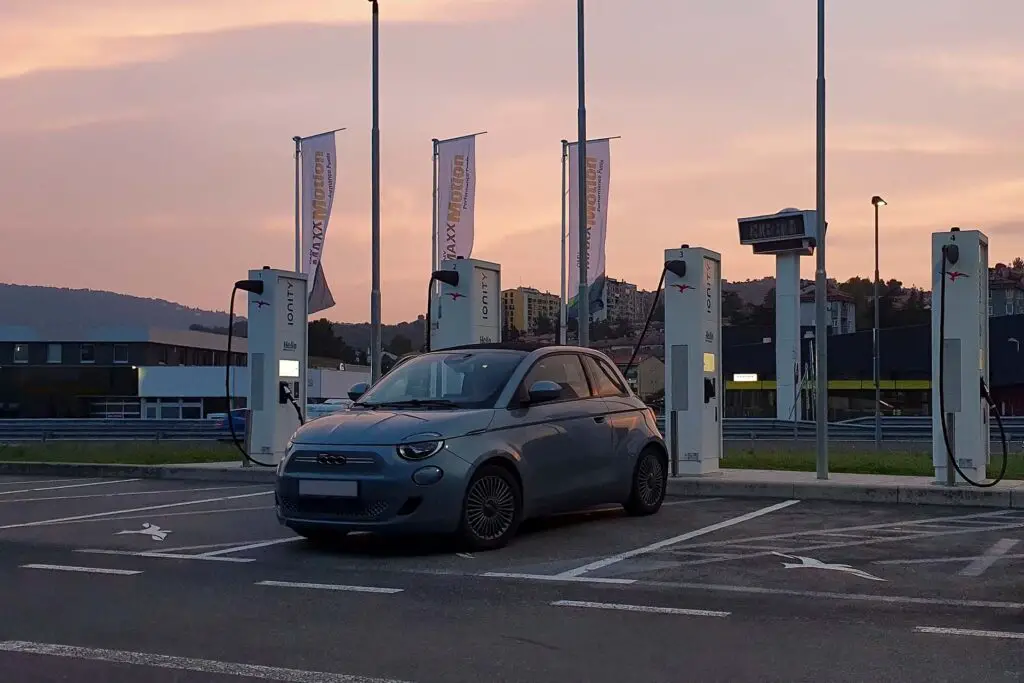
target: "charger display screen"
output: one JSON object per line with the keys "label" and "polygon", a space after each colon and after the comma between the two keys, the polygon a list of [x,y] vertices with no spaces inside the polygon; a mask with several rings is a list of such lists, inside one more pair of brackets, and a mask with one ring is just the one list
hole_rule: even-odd
{"label": "charger display screen", "polygon": [[278,375],[282,378],[299,378],[300,376],[299,372],[300,366],[298,360],[286,359],[279,359],[279,368]]}

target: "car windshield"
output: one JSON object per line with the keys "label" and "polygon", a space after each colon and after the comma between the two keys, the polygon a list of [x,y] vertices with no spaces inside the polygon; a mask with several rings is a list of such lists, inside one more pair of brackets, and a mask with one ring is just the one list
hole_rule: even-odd
{"label": "car windshield", "polygon": [[527,354],[520,351],[492,349],[428,353],[408,360],[392,370],[353,404],[354,408],[392,407],[425,408],[486,408],[492,406],[515,369]]}

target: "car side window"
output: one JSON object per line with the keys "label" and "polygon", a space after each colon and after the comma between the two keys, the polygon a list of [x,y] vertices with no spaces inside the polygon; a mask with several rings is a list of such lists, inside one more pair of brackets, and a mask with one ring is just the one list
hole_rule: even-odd
{"label": "car side window", "polygon": [[563,400],[591,398],[590,388],[579,357],[574,354],[558,354],[545,357],[538,361],[529,371],[523,381],[523,389],[528,392],[530,387],[537,381],[550,381],[559,384],[563,389]]}
{"label": "car side window", "polygon": [[628,394],[616,375],[611,369],[606,362],[586,355],[585,360],[588,369],[595,383],[595,394],[600,397],[626,397]]}

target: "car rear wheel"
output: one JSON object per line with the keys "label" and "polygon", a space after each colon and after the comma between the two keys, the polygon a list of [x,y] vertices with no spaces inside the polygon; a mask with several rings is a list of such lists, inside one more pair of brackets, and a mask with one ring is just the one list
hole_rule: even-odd
{"label": "car rear wheel", "polygon": [[667,482],[665,461],[660,452],[651,446],[643,450],[640,455],[634,471],[630,497],[624,505],[627,512],[632,515],[640,516],[654,514],[659,510],[663,502],[667,488]]}
{"label": "car rear wheel", "polygon": [[495,465],[486,465],[476,472],[466,489],[458,534],[460,543],[468,550],[479,551],[503,548],[516,533],[522,516],[522,492],[515,478],[506,468]]}

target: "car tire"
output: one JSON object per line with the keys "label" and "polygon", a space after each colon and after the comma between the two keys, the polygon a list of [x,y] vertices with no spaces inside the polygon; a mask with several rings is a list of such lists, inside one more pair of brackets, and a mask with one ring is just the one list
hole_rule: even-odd
{"label": "car tire", "polygon": [[630,497],[623,505],[628,514],[636,516],[645,516],[655,514],[662,506],[667,490],[667,471],[665,459],[661,453],[654,447],[649,447],[641,451],[633,473]]}
{"label": "car tire", "polygon": [[457,540],[460,547],[468,551],[486,551],[504,547],[517,532],[522,518],[522,492],[515,476],[504,467],[497,465],[485,465],[475,473],[467,486],[461,509]]}

